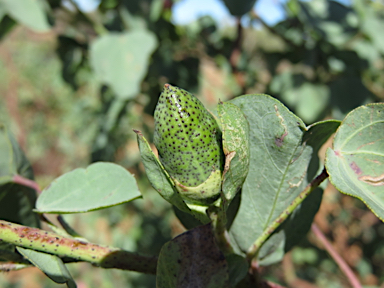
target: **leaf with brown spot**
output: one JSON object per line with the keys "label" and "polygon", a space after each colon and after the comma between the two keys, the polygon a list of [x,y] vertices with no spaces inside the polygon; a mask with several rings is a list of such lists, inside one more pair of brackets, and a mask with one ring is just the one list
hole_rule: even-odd
{"label": "leaf with brown spot", "polygon": [[384,103],[376,103],[359,107],[349,113],[344,119],[335,136],[332,149],[328,149],[326,155],[326,167],[333,185],[342,192],[360,199],[372,210],[374,214],[384,221]]}

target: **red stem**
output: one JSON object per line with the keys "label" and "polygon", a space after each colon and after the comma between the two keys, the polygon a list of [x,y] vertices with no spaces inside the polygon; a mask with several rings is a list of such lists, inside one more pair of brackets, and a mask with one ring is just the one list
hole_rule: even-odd
{"label": "red stem", "polygon": [[12,180],[13,180],[14,183],[22,185],[33,189],[39,194],[41,194],[41,191],[38,184],[34,181],[24,177],[20,175],[15,175]]}
{"label": "red stem", "polygon": [[313,232],[319,241],[323,244],[325,249],[330,255],[338,265],[341,270],[346,276],[351,284],[353,288],[362,288],[362,286],[359,281],[355,274],[354,274],[352,270],[344,260],[338,253],[319,228],[314,222],[311,227],[312,232]]}

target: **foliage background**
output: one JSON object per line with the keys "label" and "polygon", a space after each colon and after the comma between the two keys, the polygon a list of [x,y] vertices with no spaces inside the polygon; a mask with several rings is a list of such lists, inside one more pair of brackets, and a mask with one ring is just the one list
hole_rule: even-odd
{"label": "foliage background", "polygon": [[[136,176],[145,199],[96,212],[65,216],[75,229],[91,241],[149,254],[158,253],[162,244],[183,231],[183,227],[174,216],[170,207],[149,185],[141,163],[133,128],[141,130],[151,140],[153,128],[153,112],[162,86],[168,82],[195,93],[207,107],[213,109],[220,98],[224,101],[245,93],[268,93],[279,99],[308,124],[318,120],[331,118],[342,119],[351,109],[366,103],[384,101],[384,33],[384,6],[380,1],[354,0],[346,7],[337,2],[321,0],[305,1],[287,1],[284,5],[286,19],[270,27],[252,11],[234,26],[219,26],[210,16],[204,16],[186,26],[177,26],[171,21],[173,0],[126,1],[122,0],[103,0],[95,13],[83,14],[71,0],[69,6],[63,6],[61,1],[37,1],[44,16],[40,27],[37,21],[22,20],[9,10],[8,1],[2,0],[0,4],[1,19],[0,26],[0,120],[10,127],[32,164],[37,182],[43,188],[59,175],[78,167],[84,167],[94,161],[112,161],[122,165]],[[384,269],[382,262],[384,255],[384,225],[358,200],[339,193],[329,184],[323,196],[323,204],[314,220],[366,286],[384,287]],[[283,262],[263,269],[268,278],[290,287],[348,287],[348,283],[336,265],[322,249],[313,234],[309,233],[299,246],[286,255]],[[154,277],[126,271],[96,269],[87,263],[70,264],[69,268],[79,287],[155,287]],[[133,65],[126,67],[119,65],[119,53],[136,56],[150,46],[149,42],[131,41],[121,46],[121,52],[113,50],[111,43],[97,55],[94,51],[97,40],[112,34],[120,36],[135,32],[150,34],[155,40],[153,51]],[[0,287],[58,287],[34,267],[25,270],[0,274]],[[127,85],[120,86],[119,76],[129,74],[126,68],[135,73],[141,69],[143,73],[142,79],[127,80]],[[113,64],[112,80],[105,80],[105,68],[106,62]]]}

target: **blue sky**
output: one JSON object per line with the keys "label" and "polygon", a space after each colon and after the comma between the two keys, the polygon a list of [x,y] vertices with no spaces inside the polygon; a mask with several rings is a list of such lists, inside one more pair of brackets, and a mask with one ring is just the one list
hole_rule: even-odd
{"label": "blue sky", "polygon": [[[174,4],[173,21],[177,24],[187,24],[197,19],[199,16],[210,15],[220,24],[230,24],[234,23],[234,18],[229,13],[222,1],[223,0],[180,0]],[[286,2],[286,0],[257,0],[254,9],[256,12],[267,24],[272,25],[278,22],[284,18],[284,11],[282,8],[282,4]],[[74,0],[83,11],[90,11],[96,8],[100,0]],[[346,5],[350,4],[351,0],[336,0]]]}
{"label": "blue sky", "polygon": [[[226,8],[224,4],[221,0],[184,0],[177,2],[174,6],[174,22],[180,24],[187,24],[199,17],[205,15],[211,15],[220,24],[230,23],[233,19]],[[286,0],[260,0],[256,2],[254,9],[268,24],[274,24],[284,18],[284,12],[280,5]]]}
{"label": "blue sky", "polygon": [[[221,0],[179,0],[174,6],[173,21],[177,24],[186,24],[192,22],[200,16],[207,15],[211,15],[220,24],[230,24],[234,21]],[[258,0],[254,9],[268,24],[273,24],[284,18],[284,13],[280,6],[286,0]],[[96,8],[99,2],[98,0],[75,0],[83,11],[90,11]]]}

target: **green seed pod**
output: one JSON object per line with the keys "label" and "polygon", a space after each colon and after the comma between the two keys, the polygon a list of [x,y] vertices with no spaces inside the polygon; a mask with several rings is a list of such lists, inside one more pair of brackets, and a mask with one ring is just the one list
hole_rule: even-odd
{"label": "green seed pod", "polygon": [[182,197],[190,203],[201,204],[209,204],[218,198],[221,190],[221,178],[224,157],[222,152],[221,133],[216,121],[197,98],[185,90],[165,84],[163,91],[160,96],[154,115],[155,123],[154,143],[158,151],[160,161],[174,182]]}

